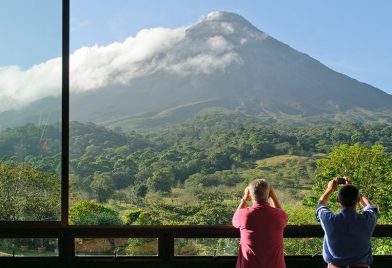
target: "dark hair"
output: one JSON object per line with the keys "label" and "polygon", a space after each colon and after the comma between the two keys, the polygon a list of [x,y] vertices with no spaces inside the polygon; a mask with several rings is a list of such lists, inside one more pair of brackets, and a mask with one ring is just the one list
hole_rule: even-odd
{"label": "dark hair", "polygon": [[358,201],[359,193],[359,191],[355,186],[351,185],[345,185],[339,190],[338,195],[338,200],[341,205],[345,207],[351,207],[356,205]]}

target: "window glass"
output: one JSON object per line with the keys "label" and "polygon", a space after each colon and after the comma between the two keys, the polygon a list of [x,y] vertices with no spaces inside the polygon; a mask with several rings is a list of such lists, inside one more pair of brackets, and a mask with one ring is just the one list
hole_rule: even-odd
{"label": "window glass", "polygon": [[[231,238],[175,238],[174,247],[175,256],[237,256],[239,239]],[[284,254],[288,256],[297,255],[309,255],[314,256],[322,254],[323,238],[315,237],[313,238],[284,238]],[[375,236],[372,240],[372,249],[373,255],[392,255],[392,239],[389,237],[379,238]]]}
{"label": "window glass", "polygon": [[323,239],[324,238],[320,238],[317,237],[313,238],[284,238],[284,254],[287,255],[312,255],[310,256],[322,255]]}
{"label": "window glass", "polygon": [[61,124],[62,60],[61,56],[62,40],[62,0],[44,0],[40,1],[28,0],[0,1],[0,35],[2,39],[0,46],[0,221],[55,221],[60,220]]}
{"label": "window glass", "polygon": [[54,238],[15,238],[13,239],[0,239],[0,257],[49,257],[58,256],[58,240]]}
{"label": "window glass", "polygon": [[238,252],[238,247],[239,239],[233,238],[176,238],[174,241],[174,255],[177,256],[237,256]]}
{"label": "window glass", "polygon": [[[354,102],[353,91],[363,85],[328,68],[319,61],[306,55],[307,49],[278,36],[274,30],[264,23],[260,1],[234,4],[214,1],[214,5],[193,3],[144,1],[142,5],[129,1],[101,1],[98,7],[94,1],[75,1],[71,2],[70,109],[70,214],[72,224],[97,224],[170,225],[204,225],[231,224],[231,218],[248,183],[257,178],[263,178],[272,183],[282,204],[289,215],[290,224],[318,224],[313,214],[320,196],[331,178],[346,175],[383,210],[387,211],[392,206],[391,191],[383,186],[390,182],[391,175],[392,128],[385,120],[390,113],[376,112],[360,95]],[[389,95],[382,93],[383,98],[372,95],[373,101],[389,107],[384,101]],[[380,222],[391,223],[390,213],[381,214]],[[330,204],[333,210],[338,208],[333,195]],[[305,43],[307,33],[297,39]],[[375,90],[366,86],[363,92]],[[345,93],[340,95],[340,88],[345,88]],[[341,108],[350,102],[351,108]],[[305,21],[313,27],[312,21]]]}
{"label": "window glass", "polygon": [[126,256],[158,256],[158,238],[75,238],[75,255],[80,257],[99,256],[119,256],[117,257]]}
{"label": "window glass", "polygon": [[372,247],[373,255],[392,255],[392,238],[390,237],[374,237],[372,240]]}

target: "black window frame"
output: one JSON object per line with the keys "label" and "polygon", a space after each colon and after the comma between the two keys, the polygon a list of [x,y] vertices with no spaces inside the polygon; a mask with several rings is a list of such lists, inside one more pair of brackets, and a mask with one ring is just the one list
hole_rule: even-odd
{"label": "black window frame", "polygon": [[[113,259],[113,257],[100,257],[96,256],[88,258],[75,256],[74,238],[91,238],[95,237],[105,238],[110,237],[127,238],[154,237],[158,238],[158,256],[140,257],[118,257],[118,259],[136,261],[155,260],[159,262],[166,262],[170,260],[193,260],[212,259],[217,257],[190,257],[174,255],[174,238],[239,238],[239,231],[230,225],[183,225],[171,226],[165,225],[157,226],[83,226],[69,225],[68,217],[69,213],[69,110],[69,64],[70,42],[70,0],[62,0],[62,132],[61,137],[62,141],[61,170],[61,221],[0,221],[0,239],[5,238],[58,238],[59,257],[22,257],[26,260],[38,259],[48,261],[60,260],[70,262],[80,261]],[[324,233],[320,225],[288,225],[284,233],[285,238],[323,237]],[[373,237],[392,237],[392,224],[376,225]],[[307,255],[294,255],[287,258],[309,260],[311,256]],[[392,255],[383,255],[374,257],[392,262]],[[219,257],[222,261],[231,260],[237,257]],[[0,264],[8,259],[10,257],[0,257]]]}

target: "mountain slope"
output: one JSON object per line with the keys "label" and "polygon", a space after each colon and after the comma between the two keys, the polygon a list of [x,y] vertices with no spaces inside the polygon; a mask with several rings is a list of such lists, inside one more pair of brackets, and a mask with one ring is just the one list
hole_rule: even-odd
{"label": "mountain slope", "polygon": [[[260,31],[239,15],[226,12],[214,12],[202,21],[187,29],[184,38],[163,53],[157,54],[147,62],[139,63],[147,65],[152,62],[158,66],[165,65],[165,68],[156,69],[152,72],[132,80],[129,84],[114,88],[104,88],[75,96],[71,109],[71,115],[75,120],[102,122],[142,113],[158,114],[164,110],[179,106],[186,106],[193,103],[214,100],[214,105],[255,115],[285,114],[289,115],[314,116],[349,112],[360,109],[383,112],[392,110],[392,96],[374,87],[357,81],[334,71],[312,58],[295,50]],[[180,71],[176,69],[182,67]]]}
{"label": "mountain slope", "polygon": [[[89,90],[72,92],[71,97],[70,114],[71,120],[101,123],[108,125],[134,125],[147,127],[177,122],[193,116],[203,110],[217,107],[257,117],[269,117],[281,122],[309,121],[309,122],[342,120],[359,121],[378,120],[392,122],[392,96],[372,86],[358,81],[332,70],[316,60],[265,34],[239,15],[228,12],[213,12],[199,22],[183,30],[172,30],[176,33],[165,33],[166,42],[144,58],[138,54],[130,56],[135,48],[130,46],[114,56],[118,44],[114,46],[104,60],[97,59],[95,69],[88,70],[80,69],[81,73],[101,73],[110,68],[109,77],[100,79],[109,81]],[[73,79],[79,81],[79,77],[75,78],[71,77],[71,84]],[[84,48],[84,52],[88,56],[88,49]]]}
{"label": "mountain slope", "polygon": [[33,102],[29,105],[20,109],[12,110],[5,111],[0,113],[0,131],[8,127],[14,127],[18,126],[23,125],[28,122],[33,123],[37,125],[44,125],[52,123],[61,121],[61,99],[53,97],[46,97]]}

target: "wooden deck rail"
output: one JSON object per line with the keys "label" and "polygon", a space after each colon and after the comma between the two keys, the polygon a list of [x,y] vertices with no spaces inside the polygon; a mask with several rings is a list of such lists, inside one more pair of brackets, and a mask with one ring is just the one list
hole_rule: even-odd
{"label": "wooden deck rail", "polygon": [[[174,238],[238,238],[240,234],[238,230],[229,225],[201,226],[60,226],[60,222],[28,223],[19,222],[15,224],[9,223],[0,223],[0,239],[9,238],[58,238],[59,257],[51,257],[71,260],[76,258],[74,244],[75,238],[149,238],[154,237],[158,239],[158,256],[142,257],[145,259],[156,259],[167,260],[177,258],[174,254]],[[320,225],[288,225],[283,236],[286,238],[295,238],[322,237],[324,233]],[[392,225],[378,225],[373,233],[373,237],[392,237]],[[139,257],[120,257],[123,258],[141,258]],[[180,257],[183,258],[196,258],[194,257]],[[104,258],[94,256],[94,258]],[[0,258],[3,259],[8,257]]]}

